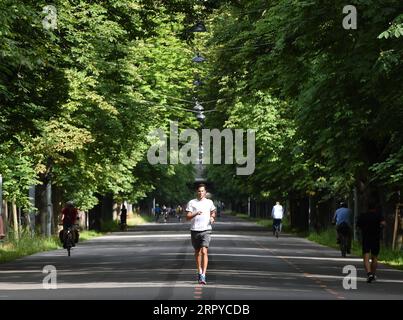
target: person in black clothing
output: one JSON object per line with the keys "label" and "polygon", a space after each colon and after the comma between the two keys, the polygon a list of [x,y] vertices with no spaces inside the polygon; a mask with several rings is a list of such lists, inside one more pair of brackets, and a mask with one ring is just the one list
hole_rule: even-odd
{"label": "person in black clothing", "polygon": [[[377,266],[377,257],[379,253],[380,249],[380,238],[382,227],[385,226],[385,221],[383,216],[379,210],[378,210],[374,201],[370,201],[368,211],[362,214],[358,218],[357,223],[357,227],[360,228],[362,236],[362,248],[364,267],[367,273],[367,282],[370,283],[375,279],[376,270]],[[371,253],[371,264],[369,261],[369,257]]]}
{"label": "person in black clothing", "polygon": [[124,230],[126,229],[127,225],[127,210],[124,204],[123,203],[121,210],[120,216],[121,224],[121,229]]}

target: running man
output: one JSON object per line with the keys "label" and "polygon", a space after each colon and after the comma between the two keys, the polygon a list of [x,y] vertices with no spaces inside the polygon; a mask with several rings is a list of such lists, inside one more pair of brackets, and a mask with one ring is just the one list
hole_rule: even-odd
{"label": "running man", "polygon": [[[382,228],[386,225],[385,220],[382,214],[377,207],[377,202],[372,199],[369,202],[368,211],[361,214],[358,218],[357,223],[357,227],[361,229],[362,237],[362,250],[364,266],[365,270],[367,273],[367,282],[370,283],[376,279],[377,262],[377,258],[380,250],[380,242],[381,232]],[[370,255],[371,257],[371,263],[370,260]]]}
{"label": "running man", "polygon": [[192,245],[195,251],[196,264],[198,275],[198,280],[199,284],[206,284],[206,274],[208,263],[208,249],[211,238],[212,226],[215,220],[216,213],[216,209],[212,201],[206,198],[206,187],[203,183],[197,186],[197,199],[190,200],[186,208],[186,216],[187,220],[191,220],[191,237]]}

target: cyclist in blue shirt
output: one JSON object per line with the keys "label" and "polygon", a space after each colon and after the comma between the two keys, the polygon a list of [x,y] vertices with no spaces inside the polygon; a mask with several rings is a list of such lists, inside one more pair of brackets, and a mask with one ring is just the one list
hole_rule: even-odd
{"label": "cyclist in blue shirt", "polygon": [[338,236],[337,239],[337,243],[341,242],[340,241],[340,234],[346,235],[347,237],[347,253],[351,253],[352,228],[352,213],[351,209],[348,208],[346,203],[345,202],[341,202],[339,207],[335,212],[333,219],[333,223],[334,225],[335,223]]}

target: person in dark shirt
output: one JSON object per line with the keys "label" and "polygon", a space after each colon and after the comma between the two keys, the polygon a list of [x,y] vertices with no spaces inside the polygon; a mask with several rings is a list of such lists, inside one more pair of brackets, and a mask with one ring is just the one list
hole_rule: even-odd
{"label": "person in dark shirt", "polygon": [[[383,216],[377,208],[375,201],[370,201],[368,211],[362,214],[358,218],[357,223],[357,227],[360,228],[362,236],[362,248],[364,267],[367,273],[367,282],[370,283],[376,279],[375,275],[377,266],[377,257],[379,253],[380,249],[380,238],[382,227],[385,226],[385,221]],[[368,261],[371,254],[371,263]]]}
{"label": "person in dark shirt", "polygon": [[64,232],[70,227],[72,227],[74,232],[73,233],[75,239],[74,240],[73,247],[78,242],[79,238],[79,234],[78,230],[75,226],[76,221],[79,219],[78,216],[78,209],[77,209],[72,201],[68,201],[65,206],[62,210],[61,214],[61,218],[63,226],[63,230],[59,233],[59,237],[62,243],[63,243],[64,236]]}
{"label": "person in dark shirt", "polygon": [[127,229],[127,210],[124,204],[123,204],[121,209],[120,218],[120,228],[122,231],[126,231]]}

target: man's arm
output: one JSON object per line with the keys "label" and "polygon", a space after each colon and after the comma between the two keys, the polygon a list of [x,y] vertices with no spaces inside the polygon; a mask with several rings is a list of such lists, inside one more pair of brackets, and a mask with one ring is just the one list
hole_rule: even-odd
{"label": "man's arm", "polygon": [[187,211],[187,212],[186,216],[187,220],[191,220],[192,219],[196,216],[201,214],[202,213],[201,211],[195,212]]}
{"label": "man's arm", "polygon": [[332,224],[335,225],[336,224],[337,210],[334,214],[333,218],[332,219]]}

